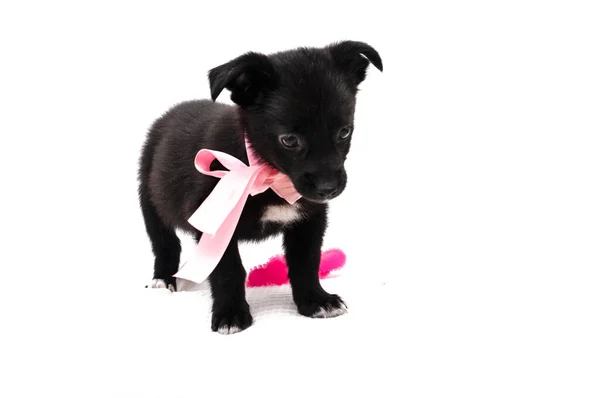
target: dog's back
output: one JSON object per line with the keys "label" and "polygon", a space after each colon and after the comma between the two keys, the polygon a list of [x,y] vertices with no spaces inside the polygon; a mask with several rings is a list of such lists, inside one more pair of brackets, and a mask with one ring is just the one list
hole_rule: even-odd
{"label": "dog's back", "polygon": [[201,148],[209,148],[229,153],[241,159],[245,155],[240,150],[242,137],[238,137],[237,121],[235,107],[207,100],[185,101],[175,106],[154,122],[148,133],[142,152],[139,171],[140,195],[147,206],[152,206],[164,223],[171,227],[191,230],[186,220],[196,209],[213,188],[216,181],[199,173],[194,166],[194,157]]}

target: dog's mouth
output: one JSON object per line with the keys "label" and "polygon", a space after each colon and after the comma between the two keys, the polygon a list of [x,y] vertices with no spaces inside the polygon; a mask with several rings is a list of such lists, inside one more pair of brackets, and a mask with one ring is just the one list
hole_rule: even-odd
{"label": "dog's mouth", "polygon": [[345,187],[345,183],[331,185],[331,184],[320,185],[306,178],[306,173],[301,174],[289,173],[275,161],[271,160],[269,163],[278,172],[288,177],[297,192],[305,199],[310,202],[324,204],[340,196]]}
{"label": "dog's mouth", "polygon": [[321,199],[313,198],[306,196],[303,195],[302,198],[312,203],[323,204],[329,203],[328,202],[332,199]]}
{"label": "dog's mouth", "polygon": [[296,184],[294,181],[294,186],[300,195],[308,201],[315,203],[327,203],[341,195],[343,188],[339,188],[333,191],[329,192],[319,192],[318,190],[310,189],[299,187],[300,184]]}

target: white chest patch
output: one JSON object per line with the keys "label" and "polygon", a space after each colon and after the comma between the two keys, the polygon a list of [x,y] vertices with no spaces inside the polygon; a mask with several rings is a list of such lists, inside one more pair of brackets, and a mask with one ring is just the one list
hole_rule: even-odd
{"label": "white chest patch", "polygon": [[268,206],[264,212],[261,218],[261,222],[271,222],[283,224],[287,224],[292,223],[301,219],[302,218],[302,214],[298,207],[299,206],[286,204],[287,205],[276,205]]}

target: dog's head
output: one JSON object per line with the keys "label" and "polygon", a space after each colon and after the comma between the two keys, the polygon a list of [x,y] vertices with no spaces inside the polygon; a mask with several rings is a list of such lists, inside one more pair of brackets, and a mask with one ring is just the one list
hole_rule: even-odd
{"label": "dog's head", "polygon": [[381,58],[375,49],[365,43],[350,41],[345,41],[322,48],[304,48],[268,55],[251,52],[213,69],[209,73],[212,100],[216,99],[223,89],[231,90],[231,100],[240,107],[241,121],[252,147],[262,159],[290,177],[299,193],[309,200],[324,201],[338,196],[346,186],[346,177],[344,163],[350,147],[353,130],[355,99],[359,84],[364,80],[370,61],[379,71],[383,69]]}

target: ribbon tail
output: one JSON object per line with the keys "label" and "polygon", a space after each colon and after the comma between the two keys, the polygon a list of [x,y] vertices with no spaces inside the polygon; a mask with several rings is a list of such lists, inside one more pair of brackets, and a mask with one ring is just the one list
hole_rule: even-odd
{"label": "ribbon tail", "polygon": [[215,234],[228,217],[230,212],[244,195],[248,196],[246,192],[253,183],[259,170],[251,168],[246,168],[230,172],[222,177],[208,197],[203,202],[199,208],[188,218],[188,222],[197,229],[205,233],[211,234]]}
{"label": "ribbon tail", "polygon": [[218,264],[232,237],[234,231],[222,231],[223,235],[217,235],[203,234],[196,248],[194,253],[191,257],[179,270],[174,276],[181,279],[185,279],[199,284],[206,280]]}
{"label": "ribbon tail", "polygon": [[[192,281],[196,283],[201,283],[206,280],[218,264],[226,250],[231,240],[253,184],[257,177],[260,170],[256,169],[246,169],[250,172],[245,173],[244,190],[237,197],[237,202],[231,207],[226,217],[222,220],[222,224],[212,233],[204,231],[192,257],[174,276],[180,278]],[[239,185],[242,176],[238,175],[237,180]],[[206,206],[207,212],[210,207]]]}

